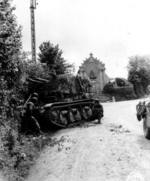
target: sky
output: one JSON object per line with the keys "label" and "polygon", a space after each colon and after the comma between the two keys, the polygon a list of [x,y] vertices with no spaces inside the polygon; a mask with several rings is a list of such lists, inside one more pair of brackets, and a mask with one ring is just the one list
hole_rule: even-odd
{"label": "sky", "polygon": [[[127,71],[126,67],[131,56],[138,55],[150,55],[150,0],[52,0],[37,0],[38,5],[35,10],[36,47],[37,53],[39,52],[39,46],[45,41],[49,41],[54,45],[58,44],[60,49],[64,52],[63,57],[71,63],[75,63],[76,72],[86,58],[89,58],[89,54],[93,52],[93,57],[98,59],[104,63],[106,68],[106,73],[110,78],[119,77],[127,78]],[[13,2],[16,6],[15,14],[16,14],[18,23],[23,26],[22,34],[23,50],[27,51],[31,51],[31,37],[30,4],[30,0],[13,0]]]}

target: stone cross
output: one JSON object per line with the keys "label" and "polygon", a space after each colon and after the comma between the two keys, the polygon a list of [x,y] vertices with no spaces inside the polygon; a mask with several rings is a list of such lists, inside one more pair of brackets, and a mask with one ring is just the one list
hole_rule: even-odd
{"label": "stone cross", "polygon": [[91,58],[93,55],[91,52],[90,54]]}

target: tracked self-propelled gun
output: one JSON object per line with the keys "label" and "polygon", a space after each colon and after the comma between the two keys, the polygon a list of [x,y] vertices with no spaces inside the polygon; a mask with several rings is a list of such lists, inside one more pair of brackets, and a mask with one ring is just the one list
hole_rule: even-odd
{"label": "tracked self-propelled gun", "polygon": [[39,119],[40,126],[48,129],[50,125],[50,127],[59,127],[64,128],[74,124],[79,123],[84,120],[85,121],[92,121],[99,118],[95,113],[95,110],[94,105],[96,101],[98,105],[102,107],[98,100],[92,98],[92,93],[90,92],[90,88],[91,86],[89,81],[85,79],[83,79],[78,75],[74,76],[70,76],[62,75],[58,76],[54,75],[53,77],[52,75],[53,81],[51,79],[51,81],[39,78],[29,78],[27,79],[30,84],[32,84],[32,92],[36,92],[39,94],[39,98],[40,114],[38,114],[37,119]]}

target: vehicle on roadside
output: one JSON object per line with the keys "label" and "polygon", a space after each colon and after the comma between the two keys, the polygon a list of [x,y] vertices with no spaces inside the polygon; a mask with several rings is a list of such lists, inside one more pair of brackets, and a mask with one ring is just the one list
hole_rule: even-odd
{"label": "vehicle on roadside", "polygon": [[[92,93],[89,90],[90,85],[88,81],[84,81],[79,75],[75,75],[77,76],[72,76],[70,79],[71,84],[68,84],[68,77],[64,83],[61,78],[55,77],[54,76],[55,80],[51,81],[39,78],[29,78],[27,79],[30,84],[32,84],[31,94],[30,95],[34,92],[37,92],[39,96],[39,112],[38,110],[36,116],[39,121],[41,128],[46,129],[44,128],[50,129],[48,128],[54,127],[65,128],[80,122],[84,120],[85,121],[92,121],[96,119],[101,119],[103,116],[103,107],[100,103],[100,101],[96,99],[91,97]],[[100,110],[97,111],[95,107],[95,102],[99,104],[99,106]],[[58,85],[56,88],[54,84],[58,81]]]}

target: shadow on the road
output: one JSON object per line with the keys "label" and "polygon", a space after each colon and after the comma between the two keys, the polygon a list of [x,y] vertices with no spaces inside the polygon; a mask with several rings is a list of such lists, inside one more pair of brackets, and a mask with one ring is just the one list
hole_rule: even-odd
{"label": "shadow on the road", "polygon": [[82,122],[72,126],[66,128],[58,129],[54,131],[53,135],[59,135],[64,134],[64,135],[72,132],[76,129],[82,129],[83,127],[83,129],[86,128],[97,126],[99,126],[103,125],[103,123],[99,124],[98,125],[97,121],[85,122],[87,121],[83,122]]}
{"label": "shadow on the road", "polygon": [[140,135],[137,141],[138,143],[139,145],[140,143],[141,148],[146,150],[150,150],[150,140],[146,139],[143,135]]}

